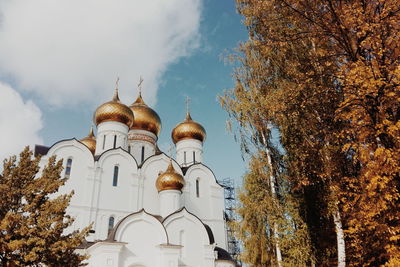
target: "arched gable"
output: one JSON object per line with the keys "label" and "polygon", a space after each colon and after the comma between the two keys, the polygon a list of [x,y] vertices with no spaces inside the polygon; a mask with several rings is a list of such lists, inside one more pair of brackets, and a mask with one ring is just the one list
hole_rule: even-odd
{"label": "arched gable", "polygon": [[109,158],[115,156],[119,157],[127,162],[129,167],[130,168],[132,172],[137,173],[138,169],[138,165],[135,158],[129,153],[120,147],[119,148],[111,149],[104,151],[99,157],[97,161],[98,161],[98,166],[102,167]]}
{"label": "arched gable", "polygon": [[159,237],[158,244],[168,244],[168,235],[166,230],[164,226],[156,216],[146,212],[143,208],[142,210],[128,215],[121,220],[117,224],[114,228],[110,233],[107,240],[111,241],[124,242],[129,242],[129,240],[134,240],[138,241],[140,239],[140,235],[135,236],[131,237],[127,233],[129,229],[137,227],[137,224],[145,224],[149,231],[143,232],[143,238],[147,238],[146,236],[149,232],[153,232]]}
{"label": "arched gable", "polygon": [[[201,246],[212,244],[214,243],[214,237],[211,228],[204,224],[197,216],[189,212],[184,206],[183,208],[171,214],[165,218],[162,222],[171,240],[171,243],[176,244],[172,240],[174,239],[182,228],[187,227],[191,225],[191,227],[187,232],[199,234],[203,238],[199,239],[195,239],[189,238],[195,240],[201,240]],[[189,221],[193,224],[188,224]]]}
{"label": "arched gable", "polygon": [[[138,196],[138,168],[135,159],[126,151],[120,148],[108,150],[101,154],[96,165],[98,169],[96,172],[96,178],[99,182],[97,201],[97,208],[102,210],[107,213],[105,210],[114,210],[117,206],[119,210],[128,213],[128,212],[138,210],[137,202],[135,202]],[[107,235],[103,230],[102,234]]]}
{"label": "arched gable", "polygon": [[93,166],[94,164],[94,159],[93,155],[89,149],[82,143],[73,137],[72,139],[63,140],[58,142],[57,142],[50,147],[46,155],[48,157],[55,155],[56,155],[61,158],[64,155],[72,154],[76,154],[76,153],[83,157]]}
{"label": "arched gable", "polygon": [[185,178],[189,180],[192,179],[197,179],[199,176],[207,179],[209,183],[222,188],[222,185],[219,184],[216,178],[216,177],[211,169],[202,163],[197,163],[188,167],[188,168],[185,173]]}
{"label": "arched gable", "polygon": [[[70,205],[88,205],[90,199],[88,196],[86,188],[91,187],[91,178],[94,166],[94,159],[92,154],[87,147],[76,139],[71,139],[58,142],[51,146],[47,152],[46,156],[42,158],[41,164],[46,165],[48,158],[52,156],[56,155],[58,160],[63,159],[63,166],[64,168],[61,173],[61,177],[68,178],[67,182],[58,190],[58,194],[63,194],[70,193],[73,189],[74,193]],[[79,218],[75,224],[78,226]],[[79,217],[79,214],[75,215]]]}
{"label": "arched gable", "polygon": [[143,210],[129,215],[122,219],[115,227],[109,236],[108,241],[112,242],[125,243],[124,248],[121,252],[120,257],[121,261],[119,266],[135,266],[139,265],[148,266],[159,266],[160,254],[155,253],[160,245],[168,243],[168,238],[167,231],[157,217]]}
{"label": "arched gable", "polygon": [[[171,158],[164,153],[160,153],[152,156],[148,158],[141,164],[140,168],[142,172],[146,172],[147,169],[152,168],[153,168],[155,162],[163,161],[166,165],[167,166]],[[177,162],[176,163],[175,159],[172,159],[173,165],[176,171],[182,175],[183,175],[182,169],[181,168]],[[163,171],[165,170],[160,170]]]}

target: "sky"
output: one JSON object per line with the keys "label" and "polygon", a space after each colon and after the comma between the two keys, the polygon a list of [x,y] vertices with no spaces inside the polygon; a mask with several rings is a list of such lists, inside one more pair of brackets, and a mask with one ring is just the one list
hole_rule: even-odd
{"label": "sky", "polygon": [[92,123],[92,117],[96,107],[112,99],[116,78],[120,78],[119,86],[121,101],[130,105],[137,97],[137,84],[141,75],[144,79],[142,93],[145,100],[161,117],[162,127],[158,142],[161,150],[166,151],[171,144],[171,130],[185,118],[185,98],[190,97],[190,109],[192,118],[203,125],[207,132],[207,138],[204,144],[204,163],[213,170],[218,179],[233,178],[239,185],[246,165],[241,158],[239,146],[234,140],[233,135],[226,130],[227,112],[222,109],[216,98],[234,86],[232,76],[233,66],[226,63],[225,57],[247,38],[246,30],[241,22],[242,18],[236,13],[234,0],[133,0],[38,0],[34,1],[14,0],[1,0],[0,5],[0,133],[0,159],[19,153],[25,145],[41,144],[49,146],[60,140],[74,138],[80,139],[86,136]]}

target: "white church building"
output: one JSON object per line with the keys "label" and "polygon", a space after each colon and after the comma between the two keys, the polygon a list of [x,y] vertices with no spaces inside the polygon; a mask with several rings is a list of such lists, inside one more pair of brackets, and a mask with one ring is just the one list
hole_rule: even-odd
{"label": "white church building", "polygon": [[73,190],[74,194],[67,212],[75,218],[71,231],[81,229],[93,223],[93,228],[85,243],[77,251],[90,255],[87,266],[144,267],[176,267],[180,266],[203,267],[230,267],[236,265],[227,251],[227,239],[224,215],[224,189],[218,182],[211,169],[203,164],[203,145],[207,134],[202,126],[193,120],[188,112],[185,120],[177,125],[172,131],[172,137],[176,150],[176,160],[158,150],[157,141],[161,128],[160,118],[156,112],[145,104],[140,93],[135,102],[130,107],[120,102],[117,88],[112,100],[101,105],[95,111],[96,136],[92,129],[88,136],[80,140],[72,139],[59,141],[50,147],[36,146],[35,153],[43,155],[41,165],[45,165],[50,157],[54,155],[64,160],[64,170],[62,175],[69,178],[65,185],[60,189],[60,193],[65,194]]}

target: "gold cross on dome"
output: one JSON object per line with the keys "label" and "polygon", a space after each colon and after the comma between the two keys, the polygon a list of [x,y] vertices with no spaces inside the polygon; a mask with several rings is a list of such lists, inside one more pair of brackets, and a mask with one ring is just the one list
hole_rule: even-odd
{"label": "gold cross on dome", "polygon": [[119,76],[117,76],[116,83],[115,84],[117,90],[119,87],[119,80],[120,80]]}
{"label": "gold cross on dome", "polygon": [[186,105],[186,110],[188,114],[189,112],[189,108],[190,100],[189,96],[186,96],[186,101],[185,99]]}
{"label": "gold cross on dome", "polygon": [[172,162],[172,160],[173,146],[174,145],[170,144],[168,150],[168,154]]}
{"label": "gold cross on dome", "polygon": [[140,78],[139,82],[137,86],[138,86],[139,95],[141,95],[142,88],[142,84],[144,80],[143,79],[141,75]]}

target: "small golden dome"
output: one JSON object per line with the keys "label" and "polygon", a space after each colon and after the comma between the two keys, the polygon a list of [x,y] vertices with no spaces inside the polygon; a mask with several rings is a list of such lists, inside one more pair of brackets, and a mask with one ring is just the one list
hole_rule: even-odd
{"label": "small golden dome", "polygon": [[202,142],[205,140],[206,136],[206,132],[202,125],[192,120],[192,119],[189,112],[187,112],[186,119],[181,123],[180,123],[173,129],[172,134],[172,139],[175,144],[180,141],[186,139],[194,139],[198,140]]}
{"label": "small golden dome", "polygon": [[118,89],[116,89],[112,101],[107,102],[101,105],[96,109],[93,120],[96,126],[103,122],[110,121],[115,121],[120,122],[126,124],[129,128],[133,124],[134,116],[130,108],[120,102],[118,94]]}
{"label": "small golden dome", "polygon": [[93,154],[95,153],[96,145],[96,139],[93,132],[93,127],[91,127],[89,134],[84,138],[79,141],[84,144],[84,145],[88,147],[88,148],[92,153]]}
{"label": "small golden dome", "polygon": [[158,191],[159,192],[165,190],[180,190],[184,187],[185,183],[183,176],[176,172],[174,168],[173,169],[172,161],[171,161],[168,166],[167,170],[161,174],[159,176],[156,181],[156,187]]}
{"label": "small golden dome", "polygon": [[140,93],[139,94],[139,95],[135,102],[131,105],[130,104],[130,109],[131,109],[134,115],[134,120],[131,129],[137,129],[149,131],[153,133],[154,133],[157,137],[161,129],[161,122],[160,118],[156,112],[145,104]]}

